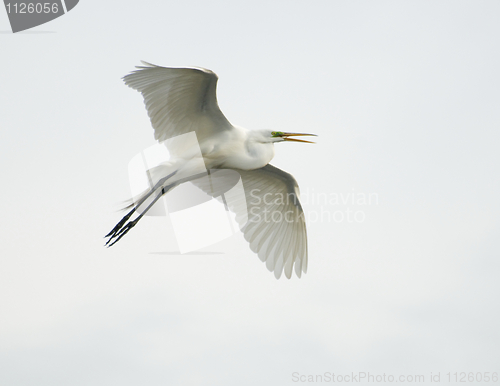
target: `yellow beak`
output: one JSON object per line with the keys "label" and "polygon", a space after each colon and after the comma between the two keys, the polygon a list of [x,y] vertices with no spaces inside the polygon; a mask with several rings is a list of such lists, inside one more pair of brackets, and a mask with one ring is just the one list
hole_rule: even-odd
{"label": "yellow beak", "polygon": [[300,133],[284,133],[280,136],[286,141],[291,141],[307,143],[316,143],[314,142],[308,141],[300,139],[290,138],[288,137],[299,136],[318,136],[314,134]]}

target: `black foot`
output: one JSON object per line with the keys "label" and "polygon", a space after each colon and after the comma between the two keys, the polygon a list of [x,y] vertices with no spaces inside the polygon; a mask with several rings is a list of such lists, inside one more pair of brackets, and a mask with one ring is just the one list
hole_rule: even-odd
{"label": "black foot", "polygon": [[[105,246],[110,247],[120,240],[128,231],[134,227],[142,216],[140,217],[139,217],[135,220],[129,222],[122,227],[118,228],[118,230],[106,237],[110,237],[108,241],[106,242]],[[123,220],[119,222],[121,223]]]}

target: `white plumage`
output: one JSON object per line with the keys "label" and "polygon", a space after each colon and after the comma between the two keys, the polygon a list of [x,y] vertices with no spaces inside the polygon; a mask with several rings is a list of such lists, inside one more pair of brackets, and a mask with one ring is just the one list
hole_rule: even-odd
{"label": "white plumage", "polygon": [[[297,277],[307,270],[307,240],[304,216],[299,200],[299,191],[297,183],[293,176],[269,164],[274,155],[274,143],[286,141],[309,142],[289,137],[309,134],[288,133],[266,130],[249,130],[231,125],[219,108],[216,96],[217,75],[209,70],[201,68],[166,68],[143,62],[144,66],[124,77],[125,83],[142,94],[157,140],[166,144],[171,155],[170,160],[149,173],[154,176],[154,187],[135,202],[134,207],[115,227],[108,235],[109,239],[106,245],[111,246],[124,236],[162,195],[182,183],[189,181],[209,195],[220,199],[222,192],[214,191],[214,186],[224,186],[225,169],[234,169],[241,177],[246,197],[242,202],[232,201],[228,208],[235,213],[239,226],[251,248],[274,274],[278,279],[284,271],[286,277],[290,279],[294,266]],[[214,184],[208,184],[205,178],[193,179],[197,166],[202,160],[207,170],[211,170],[210,177]],[[195,132],[197,141],[196,151],[188,141],[171,141],[181,135]],[[144,208],[135,220],[128,221],[139,207]],[[203,159],[196,158],[200,151]]]}

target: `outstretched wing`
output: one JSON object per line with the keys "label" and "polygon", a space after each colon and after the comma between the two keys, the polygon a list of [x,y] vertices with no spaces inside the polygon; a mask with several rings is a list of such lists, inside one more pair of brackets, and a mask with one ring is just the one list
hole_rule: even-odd
{"label": "outstretched wing", "polygon": [[138,69],[123,78],[126,85],[138,91],[143,95],[145,104],[153,127],[155,131],[155,139],[162,141],[188,132],[195,131],[199,141],[223,130],[229,130],[233,127],[219,109],[216,96],[216,86],[218,78],[216,74],[210,70],[199,68],[169,68],[157,66],[143,61],[144,66],[137,66]]}
{"label": "outstretched wing", "polygon": [[284,270],[286,278],[290,278],[294,267],[298,277],[307,271],[307,236],[304,215],[299,199],[299,190],[297,182],[292,175],[269,164],[262,168],[248,171],[242,170],[235,170],[240,174],[245,192],[245,198],[223,196],[226,190],[234,185],[234,179],[231,174],[223,169],[210,171],[210,179],[204,179],[190,181],[196,186],[217,199],[225,201],[230,210],[236,214],[236,219],[245,238],[249,242],[251,250],[258,254],[259,258],[266,263],[267,268],[279,278]]}

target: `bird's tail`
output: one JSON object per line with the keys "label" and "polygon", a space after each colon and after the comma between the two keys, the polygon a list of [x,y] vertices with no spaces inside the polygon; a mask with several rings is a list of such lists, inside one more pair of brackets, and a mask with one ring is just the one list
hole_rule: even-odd
{"label": "bird's tail", "polygon": [[123,211],[125,211],[129,209],[130,209],[135,206],[135,203],[133,199],[128,199],[122,203],[124,206],[118,210]]}

